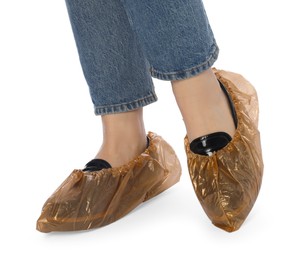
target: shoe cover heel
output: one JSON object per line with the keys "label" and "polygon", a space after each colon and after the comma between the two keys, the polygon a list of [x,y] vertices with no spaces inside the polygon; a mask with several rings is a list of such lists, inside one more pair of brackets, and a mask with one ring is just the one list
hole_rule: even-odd
{"label": "shoe cover heel", "polygon": [[168,189],[174,185],[178,182],[179,182],[180,176],[181,175],[177,172],[173,172],[175,173],[166,173],[166,175],[164,179],[159,183],[154,186],[149,192],[147,192],[144,202],[158,195],[164,191]]}
{"label": "shoe cover heel", "polygon": [[[156,151],[156,155],[154,156],[159,156],[164,159],[163,160],[167,162],[168,165],[172,166],[168,168],[163,168],[163,176],[160,181],[153,186],[147,193],[145,197],[144,201],[146,201],[158,195],[172,186],[179,182],[181,175],[181,167],[178,159],[174,151],[170,145],[166,143],[165,144],[168,148],[167,150],[161,151],[163,150]],[[160,165],[156,165],[152,164],[147,167],[154,169],[154,167],[160,167]]]}

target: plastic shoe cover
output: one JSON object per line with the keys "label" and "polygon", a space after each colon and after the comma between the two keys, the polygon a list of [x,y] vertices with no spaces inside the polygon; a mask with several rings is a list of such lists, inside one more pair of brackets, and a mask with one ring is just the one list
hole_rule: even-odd
{"label": "plastic shoe cover", "polygon": [[103,226],[113,222],[121,218],[143,202],[152,198],[170,187],[179,181],[181,174],[181,167],[178,159],[174,151],[170,145],[159,136],[149,131],[148,136],[150,142],[148,148],[140,155],[124,166],[112,168],[91,172],[84,172],[81,170],[74,170],[70,175],[44,204],[41,215],[37,222],[37,230],[43,232],[85,230]]}
{"label": "plastic shoe cover", "polygon": [[238,125],[234,136],[228,145],[209,156],[195,154],[190,149],[187,135],[184,140],[188,163],[188,167],[193,186],[197,196],[204,210],[214,225],[229,232],[239,229],[251,210],[257,198],[261,186],[263,171],[263,164],[259,130],[258,129],[258,103],[257,94],[254,88],[248,81],[238,74],[221,70],[213,69],[218,79],[225,87],[232,99],[235,108],[238,121]]}

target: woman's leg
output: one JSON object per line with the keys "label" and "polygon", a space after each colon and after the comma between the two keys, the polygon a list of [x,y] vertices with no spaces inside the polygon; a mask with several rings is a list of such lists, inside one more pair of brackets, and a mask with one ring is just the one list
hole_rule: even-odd
{"label": "woman's leg", "polygon": [[218,131],[223,131],[233,136],[235,129],[234,125],[226,97],[221,89],[217,80],[211,69],[211,67],[216,60],[219,52],[218,48],[201,0],[166,0],[162,1],[156,0],[146,1],[120,0],[123,2],[131,23],[141,42],[150,65],[150,70],[152,76],[162,80],[171,80],[173,91],[182,114],[187,131],[188,136],[191,141],[197,137]]}
{"label": "woman's leg", "polygon": [[82,67],[90,92],[96,115],[101,115],[103,128],[103,143],[96,157],[108,161],[112,167],[116,167],[126,163],[144,150],[147,143],[143,120],[142,107],[151,103],[157,100],[148,64],[132,29],[126,14],[120,0],[66,0],[67,7],[77,46]]}
{"label": "woman's leg", "polygon": [[[245,79],[232,73],[216,71],[216,78],[211,68],[218,55],[218,49],[201,0],[138,0],[121,0],[124,4],[128,13],[132,26],[135,30],[141,42],[151,66],[151,75],[160,79],[171,81],[176,100],[183,116],[188,136],[184,139],[188,168],[195,192],[204,210],[214,225],[230,232],[237,230],[242,224],[252,208],[259,192],[263,171],[263,166],[259,133],[255,121],[258,112],[257,98],[252,86]],[[249,111],[254,111],[252,118]],[[217,82],[217,76],[222,83]]]}
{"label": "woman's leg", "polygon": [[127,214],[140,204],[156,196],[172,186],[179,181],[181,174],[181,167],[178,159],[170,145],[158,135],[151,132],[146,136],[143,120],[143,111],[142,107],[156,101],[153,85],[148,63],[132,29],[123,6],[119,0],[66,0],[70,18],[83,70],[88,84],[96,115],[101,115],[103,130],[103,143],[95,158],[88,162],[83,169],[73,171],[44,204],[41,214],[37,221],[37,229],[42,232],[84,230],[103,226],[114,222]]}

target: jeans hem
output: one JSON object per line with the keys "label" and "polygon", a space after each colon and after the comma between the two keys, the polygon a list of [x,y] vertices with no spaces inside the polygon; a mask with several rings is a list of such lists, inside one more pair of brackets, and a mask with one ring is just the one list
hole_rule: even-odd
{"label": "jeans hem", "polygon": [[219,53],[219,49],[216,43],[212,46],[212,51],[208,58],[204,62],[197,65],[193,67],[185,69],[180,71],[168,72],[161,72],[157,70],[152,67],[150,69],[151,76],[158,79],[163,80],[177,80],[184,79],[195,76],[196,75],[208,69],[214,64],[218,57]]}
{"label": "jeans hem", "polygon": [[102,106],[96,106],[94,107],[94,111],[95,115],[102,115],[118,113],[126,112],[138,109],[138,108],[143,107],[157,101],[158,99],[155,93],[151,92],[149,95],[139,99],[129,102],[118,104]]}

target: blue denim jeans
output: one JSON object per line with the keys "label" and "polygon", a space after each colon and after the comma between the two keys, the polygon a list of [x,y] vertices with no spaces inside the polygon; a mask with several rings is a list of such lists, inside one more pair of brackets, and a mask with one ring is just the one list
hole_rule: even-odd
{"label": "blue denim jeans", "polygon": [[149,104],[157,100],[153,84],[152,77],[162,80],[177,80],[191,77],[211,67],[218,57],[219,50],[217,45],[201,0],[66,0],[68,12],[76,43],[83,72],[89,87],[91,98],[94,105],[96,115],[100,115],[130,111]]}

